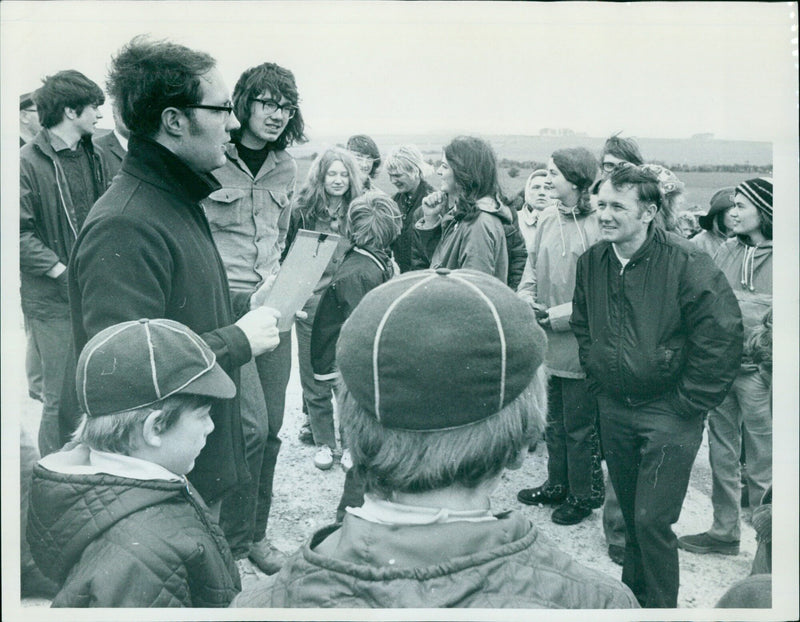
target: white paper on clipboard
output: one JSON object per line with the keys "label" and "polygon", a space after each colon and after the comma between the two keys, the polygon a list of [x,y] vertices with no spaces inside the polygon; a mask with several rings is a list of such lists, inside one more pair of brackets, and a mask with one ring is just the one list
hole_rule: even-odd
{"label": "white paper on clipboard", "polygon": [[287,331],[293,323],[296,312],[301,309],[312,294],[314,289],[336,250],[340,236],[332,233],[322,233],[300,229],[297,234],[283,263],[264,304],[280,311],[281,315],[277,323],[279,331]]}

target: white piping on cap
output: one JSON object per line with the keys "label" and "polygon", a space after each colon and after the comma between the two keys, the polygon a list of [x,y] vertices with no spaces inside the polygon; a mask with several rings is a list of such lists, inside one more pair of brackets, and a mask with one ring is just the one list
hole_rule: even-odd
{"label": "white piping on cap", "polygon": [[155,394],[159,400],[162,396],[158,381],[156,366],[154,358],[154,354],[153,345],[150,332],[149,322],[143,322],[144,325],[148,348],[150,361],[151,373]]}
{"label": "white piping on cap", "polygon": [[83,402],[86,407],[87,415],[91,416],[88,400],[86,385],[87,375],[87,371],[91,358],[95,351],[103,345],[109,340],[121,332],[131,327],[133,323],[127,323],[118,327],[118,330],[110,334],[103,340],[94,345],[94,347],[89,351],[87,353],[84,360],[82,389],[83,397]]}
{"label": "white piping on cap", "polygon": [[503,328],[496,308],[492,301],[475,285],[464,278],[460,275],[451,275],[454,279],[462,282],[476,292],[489,308],[495,321],[500,340],[501,350],[501,368],[500,391],[500,397],[498,411],[503,408],[505,392],[506,378],[507,354],[507,346]]}
{"label": "white piping on cap", "polygon": [[[378,359],[379,353],[378,348],[383,329],[388,320],[390,315],[399,303],[408,296],[415,290],[424,284],[438,277],[436,274],[432,274],[412,286],[391,303],[382,317],[377,329],[373,344],[373,373],[375,414],[378,422],[381,422],[380,405],[380,385],[378,365]],[[417,274],[413,278],[419,278]]]}

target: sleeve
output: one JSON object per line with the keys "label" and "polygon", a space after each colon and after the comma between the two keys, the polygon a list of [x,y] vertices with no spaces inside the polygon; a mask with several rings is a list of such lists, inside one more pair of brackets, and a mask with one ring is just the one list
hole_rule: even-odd
{"label": "sleeve", "polygon": [[573,296],[571,317],[569,323],[578,343],[578,352],[581,365],[587,375],[587,383],[590,389],[596,392],[599,388],[596,381],[589,374],[586,364],[591,343],[586,286],[587,273],[587,265],[589,261],[589,251],[578,258],[576,269],[576,283]]}
{"label": "sleeve", "polygon": [[22,159],[20,163],[20,267],[21,271],[38,275],[44,275],[60,261],[59,256],[41,239],[36,221],[36,214],[41,211],[41,198],[32,168],[26,160]]}
{"label": "sleeve", "polygon": [[278,244],[280,251],[282,260],[284,256],[284,251],[287,246],[287,239],[291,218],[294,193],[295,189],[297,165],[293,160],[294,172],[287,187],[288,204],[282,211],[278,219]]}
{"label": "sleeve", "polygon": [[413,234],[411,254],[411,269],[414,270],[426,269],[430,267],[433,254],[442,236],[442,229],[441,224],[431,229],[420,229],[416,222],[412,229]]}
{"label": "sleeve", "polygon": [[150,560],[143,559],[132,549],[102,537],[87,546],[78,564],[70,574],[61,590],[52,603],[52,607],[80,607],[84,608],[115,607],[191,607],[192,603],[186,568],[168,546],[158,551],[158,557]]}
{"label": "sleeve", "polygon": [[527,263],[528,255],[525,240],[519,227],[518,221],[515,216],[514,222],[504,226],[508,256],[508,274],[507,283],[510,288],[516,290],[520,282]]}
{"label": "sleeve", "polygon": [[548,308],[548,315],[551,329],[555,332],[565,332],[570,330],[570,318],[572,314],[572,309],[573,303],[572,301]]}
{"label": "sleeve", "polygon": [[738,372],[742,358],[743,338],[742,318],[736,298],[724,274],[713,263],[706,253],[698,250],[690,255],[683,269],[679,297],[683,322],[688,330],[687,349],[683,371],[672,398],[677,411],[687,416],[708,411],[722,401],[729,390]]}
{"label": "sleeve", "polygon": [[[165,241],[157,230],[139,221],[122,217],[112,217],[96,222],[84,236],[72,260],[70,277],[79,291],[82,309],[82,325],[88,339],[107,327],[121,322],[139,319],[164,317],[171,290],[171,283],[174,267],[171,253]],[[200,335],[214,352],[220,365],[229,369],[239,366],[251,358],[252,354],[245,333],[235,325],[229,325]]]}
{"label": "sleeve", "polygon": [[536,284],[535,255],[530,252],[527,257],[525,267],[519,284],[517,288],[518,297],[532,305],[533,305],[536,298]]}
{"label": "sleeve", "polygon": [[[505,246],[505,231],[501,225],[497,228],[490,226],[490,222],[494,221],[500,224],[496,217],[479,215],[477,221],[473,223],[465,242],[459,250],[459,267],[476,270],[492,275],[495,275],[495,257],[499,246]],[[502,249],[502,252],[507,252],[507,249]]]}

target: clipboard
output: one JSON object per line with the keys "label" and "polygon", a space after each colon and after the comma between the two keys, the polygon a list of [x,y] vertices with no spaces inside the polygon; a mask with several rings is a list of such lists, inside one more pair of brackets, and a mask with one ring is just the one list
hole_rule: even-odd
{"label": "clipboard", "polygon": [[302,308],[313,293],[314,289],[334,254],[341,236],[330,233],[323,233],[300,229],[297,234],[282,265],[274,283],[263,305],[272,307],[280,311],[281,315],[277,325],[280,332],[291,329],[296,313]]}

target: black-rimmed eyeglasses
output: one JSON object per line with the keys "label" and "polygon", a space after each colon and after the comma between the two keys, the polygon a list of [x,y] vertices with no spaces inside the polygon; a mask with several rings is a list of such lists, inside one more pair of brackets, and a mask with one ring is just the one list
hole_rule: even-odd
{"label": "black-rimmed eyeglasses", "polygon": [[224,112],[228,115],[232,114],[234,110],[232,104],[218,105],[193,104],[195,105],[188,105],[182,106],[182,108],[189,109],[202,109],[216,111],[220,112]]}
{"label": "black-rimmed eyeglasses", "polygon": [[271,115],[280,109],[283,116],[289,119],[293,118],[298,108],[294,105],[289,103],[285,104],[280,104],[279,102],[272,99],[267,99],[253,98],[252,101],[257,102],[261,105],[261,109],[264,114]]}

